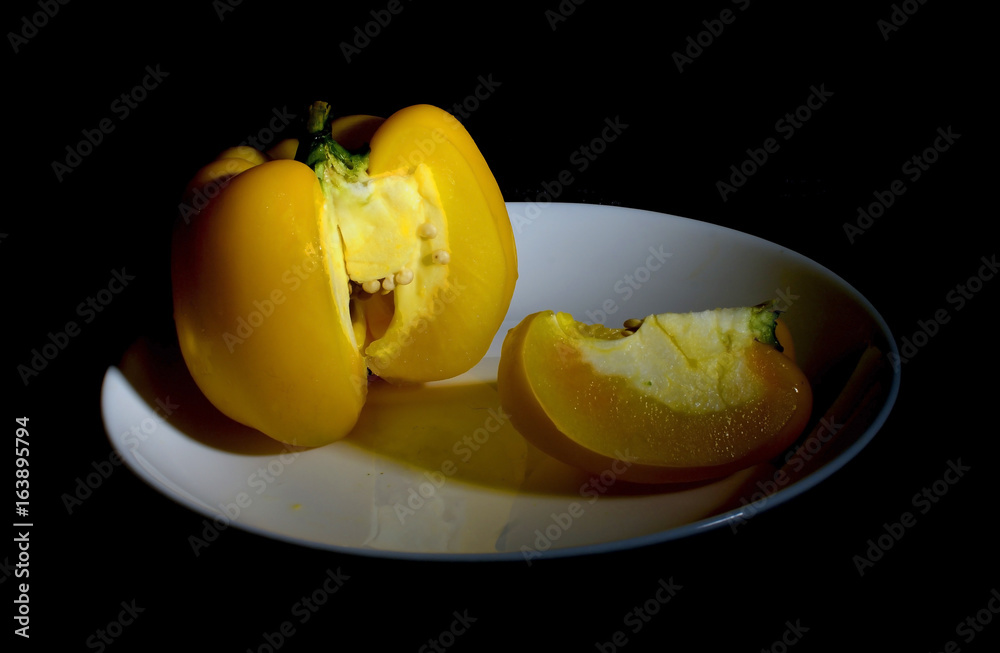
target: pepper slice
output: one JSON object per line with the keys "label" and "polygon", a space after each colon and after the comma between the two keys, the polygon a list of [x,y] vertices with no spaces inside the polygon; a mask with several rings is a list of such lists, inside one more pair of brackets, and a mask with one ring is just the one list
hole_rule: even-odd
{"label": "pepper slice", "polygon": [[249,148],[230,148],[194,176],[186,196],[210,197],[201,211],[178,222],[173,238],[172,273],[175,319],[181,351],[193,378],[209,400],[226,415],[281,441],[304,446],[322,445],[344,437],[354,425],[365,402],[369,372],[393,382],[425,382],[449,378],[467,371],[483,357],[506,313],[517,277],[516,251],[506,207],[496,181],[470,135],[454,117],[426,104],[405,109],[387,118],[355,116],[329,121],[329,106],[319,102],[312,107],[307,138],[282,142],[265,154]]}
{"label": "pepper slice", "polygon": [[776,456],[801,433],[811,412],[812,396],[809,382],[790,357],[782,353],[775,335],[777,314],[767,306],[677,314],[662,314],[628,322],[622,330],[580,323],[567,314],[548,311],[533,314],[508,333],[503,345],[498,373],[498,390],[502,406],[524,437],[554,458],[597,475],[612,468],[622,480],[645,483],[690,482],[720,477]]}

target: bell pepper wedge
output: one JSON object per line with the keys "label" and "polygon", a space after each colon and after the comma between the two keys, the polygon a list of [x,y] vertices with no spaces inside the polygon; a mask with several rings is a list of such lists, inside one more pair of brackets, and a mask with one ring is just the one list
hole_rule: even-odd
{"label": "bell pepper wedge", "polygon": [[193,379],[211,403],[228,416],[285,443],[314,447],[338,440],[350,433],[365,403],[370,373],[395,383],[420,383],[450,378],[468,370],[484,356],[506,313],[517,278],[517,259],[511,226],[499,186],[472,138],[457,119],[436,107],[417,104],[387,117],[351,116],[331,120],[326,103],[311,106],[307,135],[281,142],[266,153],[244,147],[230,148],[193,175],[185,197],[209,197],[201,210],[176,222],[171,263],[175,323],[181,352]]}
{"label": "bell pepper wedge", "polygon": [[788,334],[769,305],[681,314],[661,314],[631,321],[619,329],[581,323],[568,314],[545,311],[529,315],[505,336],[498,371],[498,390],[501,403],[515,428],[540,450],[569,465],[597,475],[613,468],[620,480],[637,483],[677,483],[716,479],[772,458],[790,445],[805,428],[812,409],[812,392],[808,380],[778,340],[775,333]]}

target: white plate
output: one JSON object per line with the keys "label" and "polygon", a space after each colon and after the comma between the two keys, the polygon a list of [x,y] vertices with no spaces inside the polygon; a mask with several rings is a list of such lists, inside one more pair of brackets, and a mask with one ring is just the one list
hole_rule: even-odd
{"label": "white plate", "polygon": [[[190,536],[207,545],[225,528],[234,527],[303,545],[357,554],[401,558],[521,560],[619,550],[683,537],[713,527],[739,528],[762,509],[769,509],[810,488],[839,469],[869,442],[886,418],[898,392],[899,372],[888,363],[897,350],[889,329],[868,301],[836,275],[798,254],[755,237],[702,222],[644,211],[596,205],[509,203],[518,249],[520,277],[508,315],[486,358],[470,372],[450,381],[405,390],[375,385],[358,428],[349,438],[322,448],[293,451],[220,415],[196,391],[175,349],[140,341],[105,375],[101,406],[110,442],[132,470],[160,492],[207,517]],[[617,481],[612,469],[596,477],[571,469],[528,446],[504,418],[495,389],[497,360],[505,333],[529,313],[546,309],[568,311],[580,319],[617,326],[628,317],[755,304],[773,298],[783,303],[800,364],[813,383],[819,410],[837,402],[823,422],[818,411],[812,431],[774,465],[761,465],[716,482],[697,485],[638,487]],[[865,357],[858,373],[851,374],[867,342],[876,342],[883,356]]]}

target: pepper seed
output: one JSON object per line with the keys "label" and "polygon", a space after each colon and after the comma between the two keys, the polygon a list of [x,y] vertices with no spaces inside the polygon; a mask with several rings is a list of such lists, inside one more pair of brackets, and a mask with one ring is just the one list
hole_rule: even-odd
{"label": "pepper seed", "polygon": [[407,268],[404,268],[398,272],[394,276],[394,281],[396,285],[407,285],[413,281],[414,276],[413,271]]}
{"label": "pepper seed", "polygon": [[437,234],[437,229],[435,225],[429,222],[424,222],[418,228],[417,233],[419,237],[426,240],[434,238]]}

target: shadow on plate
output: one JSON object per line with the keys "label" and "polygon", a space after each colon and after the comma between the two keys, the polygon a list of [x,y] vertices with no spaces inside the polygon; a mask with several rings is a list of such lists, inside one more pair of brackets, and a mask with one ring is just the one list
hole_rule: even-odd
{"label": "shadow on plate", "polygon": [[190,375],[176,343],[161,343],[141,337],[125,352],[119,365],[120,370],[138,394],[155,410],[161,402],[177,406],[167,420],[179,432],[208,446],[232,453],[255,456],[277,455],[288,451],[288,446],[272,439],[253,429],[234,421],[216,409],[204,396]]}
{"label": "shadow on plate", "polygon": [[[415,470],[431,483],[443,479],[510,492],[578,497],[584,492],[598,492],[603,496],[631,496],[685,491],[704,484],[643,485],[618,482],[611,471],[598,477],[569,466],[545,454],[526,441],[510,424],[507,415],[500,407],[495,381],[450,382],[417,386],[394,386],[378,379],[370,381],[368,398],[357,425],[348,438],[328,446],[354,446]],[[118,367],[142,399],[155,411],[161,401],[178,406],[167,419],[178,432],[209,447],[237,455],[268,457],[286,453],[290,447],[225,416],[205,398],[188,372],[176,343],[162,343],[141,337],[126,351]]]}
{"label": "shadow on plate", "polygon": [[[460,381],[403,387],[372,379],[368,399],[353,433],[345,440],[328,446],[355,446],[415,470],[433,484],[448,480],[517,493],[579,497],[595,492],[603,496],[633,496],[684,492],[713,482],[645,486],[618,481],[611,469],[601,475],[592,475],[557,461],[528,443],[511,425],[500,406],[495,381]],[[818,402],[809,428],[792,448],[770,463],[759,465],[726,504],[726,509],[735,509],[770,496],[763,489],[783,490],[833,460],[865,433],[884,401],[892,380],[887,363],[879,348],[870,346],[843,357],[838,365],[827,364],[821,379],[813,379]],[[168,421],[181,433],[205,445],[234,454],[250,456],[273,456],[288,452],[288,446],[225,416],[204,397],[188,372],[176,343],[159,343],[142,338],[126,351],[118,368],[152,409],[165,400],[178,406]]]}

